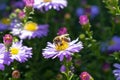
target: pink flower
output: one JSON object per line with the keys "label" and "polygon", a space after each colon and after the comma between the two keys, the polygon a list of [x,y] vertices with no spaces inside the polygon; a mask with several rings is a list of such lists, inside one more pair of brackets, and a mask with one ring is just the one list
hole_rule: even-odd
{"label": "pink flower", "polygon": [[90,22],[89,21],[89,20],[87,16],[88,15],[83,15],[79,17],[79,22],[81,25],[85,25]]}
{"label": "pink flower", "polygon": [[26,6],[31,7],[33,6],[34,2],[34,0],[22,0],[25,2]]}
{"label": "pink flower", "polygon": [[93,79],[89,73],[87,72],[82,72],[80,75],[81,80],[93,80]]}

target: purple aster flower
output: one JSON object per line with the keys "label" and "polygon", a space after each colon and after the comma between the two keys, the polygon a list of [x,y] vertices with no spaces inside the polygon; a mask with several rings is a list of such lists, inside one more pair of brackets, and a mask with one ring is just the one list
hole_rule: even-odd
{"label": "purple aster flower", "polygon": [[67,33],[67,28],[65,27],[61,27],[63,28],[60,28],[57,34],[58,35],[68,34]]}
{"label": "purple aster flower", "polygon": [[9,52],[6,52],[6,49],[4,44],[0,43],[0,70],[4,70],[5,66],[3,65],[7,64],[5,65],[10,65],[11,61],[9,54]]}
{"label": "purple aster flower", "polygon": [[45,9],[45,11],[49,11],[47,10],[54,8],[52,9],[58,10],[62,9],[67,6],[67,1],[65,0],[34,0],[34,4],[33,7],[38,9],[41,10]]}
{"label": "purple aster flower", "polygon": [[16,60],[22,63],[23,62],[27,61],[29,57],[30,59],[32,56],[32,51],[31,53],[32,48],[28,48],[27,46],[23,46],[22,43],[22,41],[19,42],[13,42],[13,43],[10,48],[9,50],[10,52],[10,57],[12,60],[12,61]]}
{"label": "purple aster flower", "polygon": [[114,36],[110,42],[110,45],[108,47],[108,51],[110,52],[119,51],[120,49],[120,37],[116,36]]}
{"label": "purple aster flower", "polygon": [[66,34],[64,35],[63,35],[55,37],[55,40],[54,38],[53,43],[48,42],[47,45],[47,46],[44,50],[43,48],[43,53],[42,53],[45,59],[46,58],[51,58],[53,59],[57,57],[60,59],[61,62],[64,58],[64,57],[69,58],[69,56],[72,56],[75,52],[79,52],[83,47],[82,42],[80,41],[78,41],[78,39],[71,41],[70,42],[70,38],[66,37],[69,35]]}
{"label": "purple aster flower", "polygon": [[116,63],[114,65],[115,69],[116,68],[118,69],[113,70],[113,73],[116,78],[116,80],[120,80],[120,64]]}
{"label": "purple aster flower", "polygon": [[22,29],[19,36],[21,39],[25,39],[28,38],[29,39],[37,37],[40,38],[44,36],[47,36],[48,32],[48,27],[50,27],[46,24],[42,25],[37,25],[36,23],[32,22],[27,22],[24,27],[23,30]]}
{"label": "purple aster flower", "polygon": [[76,13],[76,14],[79,18],[80,16],[85,14],[85,10],[82,8],[77,8]]}

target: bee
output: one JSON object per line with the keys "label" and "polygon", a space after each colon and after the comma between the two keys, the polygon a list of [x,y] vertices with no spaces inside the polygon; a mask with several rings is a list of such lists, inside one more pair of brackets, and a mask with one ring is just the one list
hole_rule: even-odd
{"label": "bee", "polygon": [[54,38],[53,43],[56,43],[54,44],[60,46],[63,45],[63,42],[70,42],[69,34],[63,34],[65,35],[61,35]]}

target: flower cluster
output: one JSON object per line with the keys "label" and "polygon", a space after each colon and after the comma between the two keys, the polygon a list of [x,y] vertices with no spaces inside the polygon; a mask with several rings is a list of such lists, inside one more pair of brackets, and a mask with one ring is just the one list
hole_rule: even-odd
{"label": "flower cluster", "polygon": [[1,49],[0,54],[1,57],[0,58],[1,61],[0,66],[0,70],[4,70],[4,65],[10,65],[11,62],[15,62],[13,61],[15,60],[21,63],[27,61],[29,57],[30,59],[32,56],[32,51],[31,50],[33,49],[26,46],[23,46],[22,41],[14,42],[12,36],[10,34],[6,34],[3,38],[3,42],[5,43],[0,43],[0,51]]}

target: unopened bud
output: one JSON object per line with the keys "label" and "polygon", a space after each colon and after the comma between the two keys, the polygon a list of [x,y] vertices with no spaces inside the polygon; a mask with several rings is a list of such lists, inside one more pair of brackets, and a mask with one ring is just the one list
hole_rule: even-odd
{"label": "unopened bud", "polygon": [[79,22],[81,25],[85,25],[89,23],[89,19],[88,19],[87,15],[83,15],[79,17]]}
{"label": "unopened bud", "polygon": [[17,79],[20,78],[20,72],[18,70],[14,70],[12,73],[12,77]]}
{"label": "unopened bud", "polygon": [[3,37],[3,41],[6,46],[8,46],[12,44],[13,39],[12,35],[8,34],[7,34]]}
{"label": "unopened bud", "polygon": [[94,80],[88,72],[82,72],[80,75],[81,80]]}

